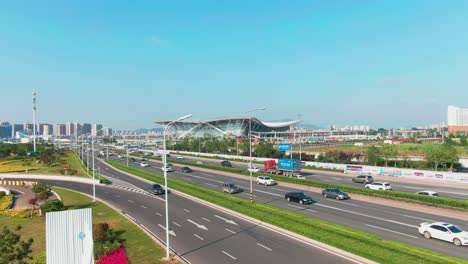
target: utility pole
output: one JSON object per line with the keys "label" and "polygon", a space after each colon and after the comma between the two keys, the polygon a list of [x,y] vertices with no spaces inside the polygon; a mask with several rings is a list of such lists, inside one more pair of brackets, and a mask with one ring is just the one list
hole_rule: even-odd
{"label": "utility pole", "polygon": [[33,108],[33,144],[34,152],[36,152],[36,111],[37,107],[36,102],[36,93],[34,89],[32,94],[33,98],[32,104]]}

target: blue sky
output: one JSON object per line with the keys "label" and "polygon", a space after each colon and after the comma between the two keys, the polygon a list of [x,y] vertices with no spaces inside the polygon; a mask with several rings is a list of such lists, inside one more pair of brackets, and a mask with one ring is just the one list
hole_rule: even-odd
{"label": "blue sky", "polygon": [[38,120],[45,122],[76,121],[100,122],[114,128],[129,128],[152,127],[155,120],[170,119],[190,113],[197,119],[231,116],[245,116],[246,111],[260,106],[268,109],[256,115],[263,120],[281,120],[301,115],[305,123],[324,126],[331,124],[366,124],[376,127],[423,125],[446,120],[447,105],[468,106],[468,1],[364,1],[253,1],[114,1],[0,1],[0,120],[22,122],[31,119],[31,92],[34,87],[38,93]]}

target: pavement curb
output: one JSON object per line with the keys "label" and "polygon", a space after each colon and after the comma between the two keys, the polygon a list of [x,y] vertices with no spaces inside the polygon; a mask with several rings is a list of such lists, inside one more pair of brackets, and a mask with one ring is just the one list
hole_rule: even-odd
{"label": "pavement curb", "polygon": [[[222,207],[192,196],[176,190],[172,189],[171,190],[172,193],[179,195],[206,206],[210,207],[219,211],[224,212],[237,217],[244,220],[258,225],[262,227],[304,243],[349,260],[358,263],[369,264],[373,264],[378,263],[346,251],[339,249],[321,242],[305,237],[295,233],[264,222],[262,221]],[[134,178],[137,179],[142,180],[148,183],[153,183],[153,182],[126,172],[116,168],[106,163],[106,164],[114,169],[119,172]]]}

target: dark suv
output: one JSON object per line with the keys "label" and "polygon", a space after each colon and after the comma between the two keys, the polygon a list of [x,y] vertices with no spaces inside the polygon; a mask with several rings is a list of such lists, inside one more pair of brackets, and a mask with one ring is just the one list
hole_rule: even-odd
{"label": "dark suv", "polygon": [[372,176],[362,175],[360,175],[352,179],[352,182],[356,183],[360,183],[369,184],[374,182],[374,180]]}
{"label": "dark suv", "polygon": [[185,173],[190,173],[194,171],[192,170],[188,167],[181,167],[180,170],[181,171]]}
{"label": "dark suv", "polygon": [[222,161],[221,164],[223,167],[232,167],[232,164],[228,161]]}
{"label": "dark suv", "polygon": [[290,193],[286,193],[285,198],[288,201],[299,202],[297,203],[304,204],[311,204],[315,202],[311,197],[307,195],[302,192],[288,192]]}
{"label": "dark suv", "polygon": [[333,198],[337,200],[350,199],[349,195],[346,193],[336,188],[329,188],[322,191],[322,193],[323,197],[328,198]]}
{"label": "dark suv", "polygon": [[163,194],[165,193],[165,189],[159,184],[152,184],[151,189],[152,187],[152,193],[158,195]]}

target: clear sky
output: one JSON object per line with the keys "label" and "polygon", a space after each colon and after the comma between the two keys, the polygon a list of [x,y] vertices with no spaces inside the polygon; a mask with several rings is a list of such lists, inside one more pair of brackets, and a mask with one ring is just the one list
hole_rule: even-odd
{"label": "clear sky", "polygon": [[366,0],[282,1],[268,0],[204,1],[115,1],[0,1],[0,121],[24,122],[31,119],[31,92],[34,87],[38,93],[38,122],[83,121],[99,122],[114,128],[128,128],[153,127],[154,120],[171,119],[190,113],[197,119],[231,116],[245,116],[245,112],[253,108],[266,107],[266,111],[256,114],[262,120],[294,119],[300,113],[305,123],[324,126],[330,124],[366,124],[376,127],[423,125],[446,120],[446,107],[451,104],[468,108],[468,1],[394,0],[382,1]]}

